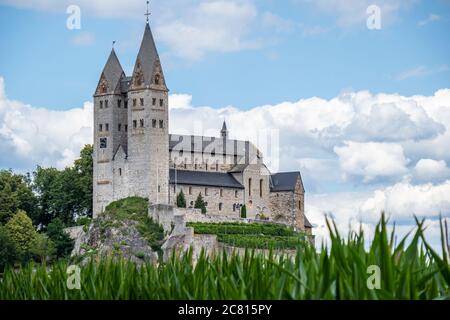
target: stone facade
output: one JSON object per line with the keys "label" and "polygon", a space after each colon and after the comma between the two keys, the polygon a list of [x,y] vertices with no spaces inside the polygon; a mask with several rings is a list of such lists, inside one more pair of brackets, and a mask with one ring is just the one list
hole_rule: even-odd
{"label": "stone facade", "polygon": [[[265,165],[262,153],[250,142],[229,139],[225,122],[220,132],[220,137],[169,135],[169,105],[168,90],[160,60],[149,25],[146,24],[144,35],[131,78],[126,76],[114,51],[112,51],[101,75],[94,97],[94,194],[93,199],[94,217],[102,212],[110,202],[131,196],[138,196],[148,198],[151,205],[176,205],[176,195],[183,191],[186,199],[187,207],[192,209],[200,193],[207,204],[207,215],[239,220],[242,206],[246,206],[248,219],[268,219],[286,224],[308,232],[310,228],[305,226],[304,203],[304,190],[300,173],[296,172],[272,174]],[[167,211],[168,216],[176,216],[176,212]]]}

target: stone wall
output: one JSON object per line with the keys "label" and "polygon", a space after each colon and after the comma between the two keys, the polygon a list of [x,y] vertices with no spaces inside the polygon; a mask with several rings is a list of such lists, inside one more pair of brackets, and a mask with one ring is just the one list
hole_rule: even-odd
{"label": "stone wall", "polygon": [[176,197],[182,190],[186,200],[186,204],[188,208],[193,208],[198,195],[201,193],[203,199],[207,204],[207,213],[211,215],[221,215],[231,217],[239,217],[240,213],[238,206],[243,203],[243,195],[244,191],[241,189],[227,188],[192,186],[194,185],[177,185],[175,190],[175,185],[172,184],[170,188],[170,204],[176,205]]}

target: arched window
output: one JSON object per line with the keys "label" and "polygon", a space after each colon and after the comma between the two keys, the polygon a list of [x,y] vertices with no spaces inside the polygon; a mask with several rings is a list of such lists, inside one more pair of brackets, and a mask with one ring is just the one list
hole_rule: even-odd
{"label": "arched window", "polygon": [[263,195],[263,184],[264,180],[262,179],[260,179],[260,196],[262,199]]}
{"label": "arched window", "polygon": [[252,184],[252,180],[250,177],[248,180],[248,193],[251,198],[252,194],[252,190],[251,192]]}

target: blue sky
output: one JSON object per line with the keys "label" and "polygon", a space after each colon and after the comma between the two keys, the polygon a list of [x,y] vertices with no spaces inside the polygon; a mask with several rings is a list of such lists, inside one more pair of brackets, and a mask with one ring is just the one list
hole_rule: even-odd
{"label": "blue sky", "polygon": [[[450,6],[449,1],[413,1],[400,7],[392,14],[387,15],[381,30],[367,30],[364,10],[359,21],[341,25],[338,19],[346,19],[346,13],[338,14],[329,13],[306,1],[254,1],[257,17],[242,22],[242,30],[237,30],[235,36],[250,47],[226,52],[224,48],[203,50],[201,57],[187,57],[159,32],[164,22],[162,8],[158,9],[159,1],[153,1],[154,12],[151,21],[165,69],[166,77],[172,93],[188,93],[193,95],[195,104],[216,107],[232,105],[242,109],[311,97],[333,98],[343,90],[365,90],[406,95],[420,94],[429,95],[450,83],[450,44],[447,39],[450,28]],[[117,52],[123,66],[129,72],[136,58],[140,36],[143,30],[145,5],[135,4],[136,10],[118,17],[102,16],[102,10],[80,5],[82,15],[81,30],[67,30],[65,6],[49,9],[39,7],[39,2],[30,8],[23,8],[20,1],[1,1],[11,5],[0,4],[0,42],[3,48],[0,53],[0,73],[6,79],[8,96],[34,105],[57,109],[68,109],[89,101],[111,47],[112,39],[117,41]],[[92,39],[76,44],[73,39],[87,33]],[[419,25],[433,14],[439,16],[439,20]],[[267,22],[264,16],[269,13],[277,17],[277,22]],[[404,79],[400,76],[409,72],[410,76]],[[225,41],[233,40],[225,37]]]}
{"label": "blue sky", "polygon": [[[216,136],[225,118],[232,137],[251,140],[263,149],[271,172],[301,170],[307,194],[305,207],[308,219],[314,223],[316,236],[326,236],[324,213],[333,213],[340,228],[345,230],[362,222],[369,233],[383,209],[400,225],[399,232],[407,232],[414,224],[412,214],[428,218],[431,242],[439,243],[438,216],[450,217],[450,0],[440,0],[165,0],[152,2],[151,24],[170,91],[170,132],[175,133],[194,133]],[[20,172],[32,171],[36,165],[62,167],[71,165],[85,143],[92,143],[92,96],[114,40],[117,54],[125,71],[130,74],[137,55],[145,24],[145,0],[0,0],[0,168],[11,168]],[[279,135],[278,152],[273,156],[251,136],[260,132]],[[67,6],[77,4],[81,11],[81,30],[69,30],[66,26]],[[366,9],[375,3],[381,10],[381,30],[368,30]]]}

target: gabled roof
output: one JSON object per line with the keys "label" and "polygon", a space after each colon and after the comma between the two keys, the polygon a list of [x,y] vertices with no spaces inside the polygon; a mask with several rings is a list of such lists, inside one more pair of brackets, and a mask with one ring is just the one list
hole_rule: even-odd
{"label": "gabled roof", "polygon": [[170,169],[170,184],[188,185],[217,187],[230,188],[245,189],[232,175],[227,173],[213,172],[192,171],[182,170],[176,170],[176,174],[174,169]]}
{"label": "gabled roof", "polygon": [[144,86],[150,86],[152,82],[152,78],[157,61],[159,61],[159,57],[155,43],[149,24],[147,22],[145,29],[139,52],[136,60],[135,69],[133,75],[136,71],[136,70],[139,61],[140,65],[140,68],[143,74]]}
{"label": "gabled roof", "polygon": [[303,185],[300,172],[282,172],[284,173],[279,173],[271,175],[270,184],[270,191],[272,192],[276,192],[295,191],[297,184],[298,181],[300,181],[301,188],[303,189]]}
{"label": "gabled roof", "polygon": [[123,76],[125,78],[125,74],[118,59],[114,49],[112,49],[108,59],[102,73],[101,77],[99,81],[99,86],[103,78],[107,83],[107,93],[112,93],[110,92],[119,93],[120,91],[120,82]]}

